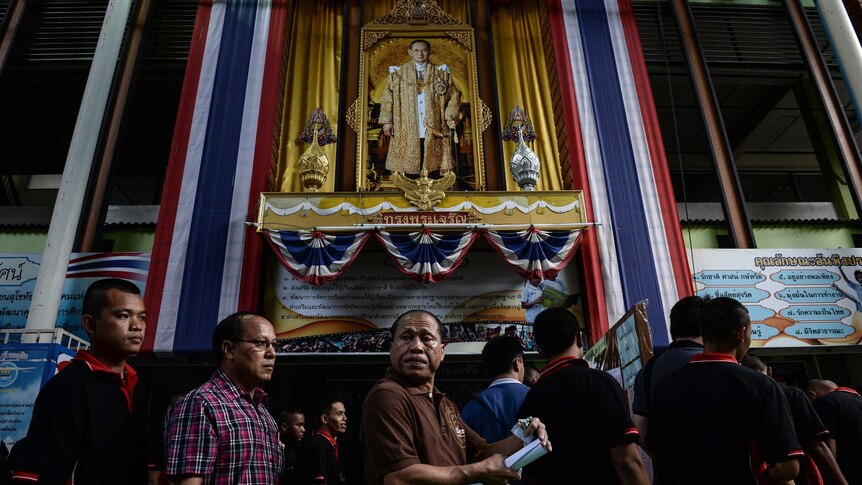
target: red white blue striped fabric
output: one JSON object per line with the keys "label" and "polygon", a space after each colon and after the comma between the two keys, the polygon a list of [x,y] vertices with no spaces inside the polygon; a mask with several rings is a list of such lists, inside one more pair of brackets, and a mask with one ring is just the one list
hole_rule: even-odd
{"label": "red white blue striped fabric", "polygon": [[370,235],[367,231],[351,234],[327,235],[318,231],[269,231],[268,240],[284,267],[299,280],[316,285],[321,285],[336,278],[349,268],[354,261]]}
{"label": "red white blue striped fabric", "polygon": [[521,231],[487,231],[485,237],[500,256],[517,272],[525,278],[538,277],[542,279],[553,278],[567,265],[579,244],[581,231],[543,231],[533,228]]}
{"label": "red white blue striped fabric", "polygon": [[118,278],[139,281],[146,281],[151,257],[146,253],[97,253],[70,259],[66,278]]}
{"label": "red white blue striped fabric", "polygon": [[259,192],[266,189],[275,120],[278,84],[287,10],[287,0],[260,2],[228,0],[223,2],[203,2],[199,3],[161,205],[145,299],[148,310],[148,331],[143,350],[156,352],[203,351],[210,347],[211,330],[221,318],[240,309],[256,308],[262,241],[245,223],[254,210]]}
{"label": "red white blue striped fabric", "polygon": [[374,234],[384,246],[393,261],[401,272],[418,281],[432,283],[441,281],[457,269],[478,235],[476,231],[453,234],[435,234],[428,229],[424,229],[418,232],[409,233],[392,233],[385,231],[380,231]]}
{"label": "red white blue striped fabric", "polygon": [[587,216],[601,225],[588,236],[584,253],[585,269],[588,275],[602,274],[600,284],[587,286],[603,288],[603,294],[587,293],[589,308],[608,309],[598,320],[622,316],[627,308],[644,299],[649,299],[648,314],[655,345],[668,344],[667,313],[678,298],[691,294],[691,280],[666,159],[630,0],[552,0],[549,4],[552,36],[557,52],[564,112],[573,146],[573,177],[577,186],[585,189]]}

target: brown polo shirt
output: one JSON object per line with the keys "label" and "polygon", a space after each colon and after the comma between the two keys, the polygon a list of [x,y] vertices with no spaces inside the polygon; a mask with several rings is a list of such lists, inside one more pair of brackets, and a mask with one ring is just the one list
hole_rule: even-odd
{"label": "brown polo shirt", "polygon": [[363,408],[360,436],[365,456],[365,471],[367,484],[381,484],[385,475],[412,465],[421,463],[436,466],[450,466],[463,465],[473,461],[486,442],[463,422],[454,403],[435,388],[432,393],[421,391],[389,369],[385,377],[376,383],[367,396]]}

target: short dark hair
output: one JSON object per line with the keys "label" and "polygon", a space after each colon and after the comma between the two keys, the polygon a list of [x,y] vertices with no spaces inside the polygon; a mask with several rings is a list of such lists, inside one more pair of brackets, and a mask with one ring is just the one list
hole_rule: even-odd
{"label": "short dark hair", "polygon": [[107,278],[92,282],[85,292],[82,304],[82,314],[94,317],[98,316],[107,305],[107,295],[110,290],[117,290],[123,293],[141,295],[140,289],[136,285],[129,281],[123,279],[113,278]]}
{"label": "short dark hair", "polygon": [[237,342],[243,338],[246,330],[246,323],[254,318],[263,318],[254,312],[244,311],[240,311],[226,317],[218,323],[213,334],[212,343],[212,348],[217,361],[220,363],[223,359],[222,343],[226,341]]}
{"label": "short dark hair", "polygon": [[732,340],[736,331],[751,324],[747,309],[744,305],[735,299],[727,297],[719,297],[705,302],[703,306],[702,319],[702,336],[705,342],[724,344]]}
{"label": "short dark hair", "polygon": [[397,317],[390,328],[392,337],[395,338],[398,328],[398,326],[405,317],[422,314],[431,316],[436,323],[438,336],[442,341],[443,335],[443,325],[441,320],[434,314],[428,311],[419,309],[412,309],[403,313]]}
{"label": "short dark hair", "polygon": [[410,43],[409,48],[412,49],[412,47],[415,43],[419,43],[420,42],[426,44],[427,47],[429,51],[429,53],[432,49],[430,42],[424,39],[418,39],[414,40]]}
{"label": "short dark hair", "polygon": [[544,310],[536,316],[533,327],[534,337],[544,357],[559,355],[574,344],[580,329],[577,319],[568,309],[557,307]]}
{"label": "short dark hair", "polygon": [[854,273],[854,277],[859,275],[862,274],[862,270],[855,270]]}
{"label": "short dark hair", "polygon": [[752,354],[746,354],[740,363],[743,366],[754,370],[760,372],[765,372],[768,368],[766,364],[758,357]]}
{"label": "short dark hair", "polygon": [[699,296],[688,296],[679,300],[672,308],[670,312],[670,330],[671,338],[675,340],[681,337],[701,337],[702,315],[703,306],[705,299]]}
{"label": "short dark hair", "polygon": [[289,418],[294,415],[304,415],[303,411],[296,405],[291,404],[281,409],[277,414],[277,422],[280,424],[285,423],[289,423],[290,419]]}
{"label": "short dark hair", "polygon": [[507,335],[492,337],[485,345],[482,351],[482,359],[485,370],[490,377],[493,377],[510,372],[512,368],[512,362],[519,356],[523,356],[524,348],[519,338]]}
{"label": "short dark hair", "polygon": [[340,403],[344,404],[342,400],[334,396],[327,396],[318,400],[316,408],[317,412],[312,422],[316,422],[317,427],[322,427],[324,424],[320,416],[323,415],[328,415],[332,408],[335,403]]}

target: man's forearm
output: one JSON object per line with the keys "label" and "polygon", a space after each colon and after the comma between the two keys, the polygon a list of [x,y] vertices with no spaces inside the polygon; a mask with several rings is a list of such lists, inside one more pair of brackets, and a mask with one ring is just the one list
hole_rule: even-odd
{"label": "man's forearm", "polygon": [[439,467],[423,464],[416,464],[386,475],[383,480],[384,485],[430,484],[451,485],[455,485],[475,483],[475,464],[460,466]]}
{"label": "man's forearm", "polygon": [[620,481],[624,485],[648,485],[650,481],[646,468],[634,443],[629,443],[616,446],[610,448],[611,459]]}
{"label": "man's forearm", "polygon": [[481,460],[496,454],[500,454],[507,457],[520,449],[524,446],[523,441],[515,435],[511,435],[506,438],[497,442],[488,444],[481,448],[477,454],[477,459]]}
{"label": "man's forearm", "polygon": [[847,485],[847,481],[842,474],[838,466],[836,459],[827,446],[823,441],[818,441],[813,443],[809,443],[805,448],[805,452],[809,455],[816,465],[824,481],[824,485]]}
{"label": "man's forearm", "polygon": [[383,480],[384,485],[420,485],[424,484],[447,485],[466,485],[480,482],[485,483],[505,483],[519,477],[518,473],[506,468],[502,456],[497,455],[478,462],[459,466],[434,466],[423,464],[415,464],[400,470],[387,474]]}

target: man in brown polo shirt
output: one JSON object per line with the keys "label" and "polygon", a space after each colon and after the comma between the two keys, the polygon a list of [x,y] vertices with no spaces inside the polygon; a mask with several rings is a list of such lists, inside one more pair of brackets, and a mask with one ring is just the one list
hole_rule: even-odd
{"label": "man in brown polo shirt", "polygon": [[[366,481],[370,484],[397,483],[436,483],[443,484],[502,483],[519,478],[519,473],[506,467],[503,459],[523,446],[521,440],[513,435],[496,443],[488,444],[462,421],[456,406],[434,387],[434,376],[445,355],[441,322],[434,314],[421,310],[412,310],[398,317],[392,327],[393,340],[390,350],[391,367],[383,378],[369,392],[363,408],[360,436],[365,454]],[[550,450],[543,424],[534,417],[525,431],[526,436],[534,434]]]}

